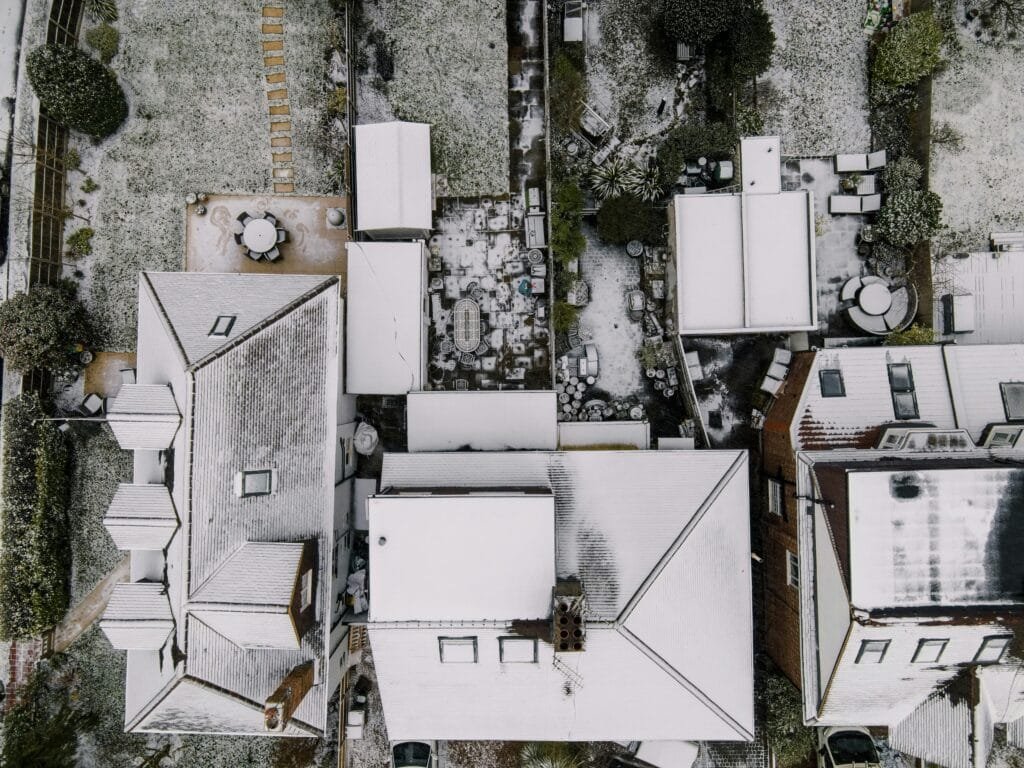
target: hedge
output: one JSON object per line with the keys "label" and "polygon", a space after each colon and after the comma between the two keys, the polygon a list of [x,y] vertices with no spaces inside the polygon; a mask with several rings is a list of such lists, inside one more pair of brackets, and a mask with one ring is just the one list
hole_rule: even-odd
{"label": "hedge", "polygon": [[3,525],[0,538],[0,638],[6,639],[35,636],[58,623],[68,608],[71,556],[68,535],[67,506],[70,448],[66,439],[50,421],[33,421],[46,415],[38,396],[26,393],[4,404],[3,493],[0,504]]}
{"label": "hedge", "polygon": [[43,107],[51,118],[67,127],[98,138],[106,137],[116,131],[126,118],[128,111],[124,93],[110,69],[79,49],[53,44],[47,44],[33,49],[27,57],[27,69],[30,82]]}

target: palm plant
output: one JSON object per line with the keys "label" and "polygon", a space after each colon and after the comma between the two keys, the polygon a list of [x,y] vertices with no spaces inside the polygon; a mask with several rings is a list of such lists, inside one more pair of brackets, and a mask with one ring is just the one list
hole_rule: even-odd
{"label": "palm plant", "polygon": [[661,187],[659,179],[659,171],[656,165],[648,165],[645,169],[634,168],[635,173],[626,189],[629,194],[638,199],[645,202],[652,202],[658,199],[661,193]]}
{"label": "palm plant", "polygon": [[633,165],[619,158],[615,158],[596,168],[590,173],[589,181],[592,189],[597,196],[603,200],[620,196],[635,182],[639,175],[639,170]]}
{"label": "palm plant", "polygon": [[585,761],[577,746],[570,743],[552,742],[532,742],[525,745],[522,750],[520,762],[521,768],[584,768]]}

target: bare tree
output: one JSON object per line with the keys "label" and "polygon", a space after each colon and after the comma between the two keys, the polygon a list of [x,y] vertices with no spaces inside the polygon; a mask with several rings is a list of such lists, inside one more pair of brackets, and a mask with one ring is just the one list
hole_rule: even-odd
{"label": "bare tree", "polygon": [[994,39],[1002,37],[1015,40],[1024,29],[1024,0],[968,0],[966,14],[968,20],[977,23]]}

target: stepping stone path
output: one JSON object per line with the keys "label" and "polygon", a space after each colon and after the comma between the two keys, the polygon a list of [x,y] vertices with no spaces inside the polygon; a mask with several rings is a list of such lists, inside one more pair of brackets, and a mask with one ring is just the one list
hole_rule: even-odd
{"label": "stepping stone path", "polygon": [[284,49],[284,6],[280,4],[267,4],[263,6],[261,31],[270,123],[270,142],[273,165],[273,188],[275,194],[295,193],[291,129],[291,120],[286,77]]}

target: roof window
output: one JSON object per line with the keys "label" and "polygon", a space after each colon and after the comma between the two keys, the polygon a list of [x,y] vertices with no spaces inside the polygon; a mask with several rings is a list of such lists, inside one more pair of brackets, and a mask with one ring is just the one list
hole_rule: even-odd
{"label": "roof window", "polygon": [[246,470],[239,472],[236,476],[236,494],[242,497],[262,496],[271,494],[273,490],[273,471],[268,469],[262,470]]}
{"label": "roof window", "polygon": [[981,646],[974,659],[974,663],[996,663],[1000,661],[1007,649],[1012,638],[1009,636],[990,636],[984,638]]}
{"label": "roof window", "polygon": [[438,637],[440,661],[444,663],[474,663],[478,662],[477,639],[474,635],[469,637]]}
{"label": "roof window", "polygon": [[881,663],[883,660],[889,646],[890,640],[862,640],[856,659],[856,663]]}
{"label": "roof window", "polygon": [[537,646],[537,639],[514,636],[499,637],[499,658],[502,663],[536,663],[538,659]]}
{"label": "roof window", "polygon": [[915,663],[935,663],[939,662],[948,643],[948,639],[923,639],[919,641],[912,661]]}
{"label": "roof window", "polygon": [[236,320],[236,316],[232,315],[219,315],[216,319],[214,324],[209,332],[209,336],[214,337],[228,337]]}
{"label": "roof window", "polygon": [[1008,421],[1024,421],[1024,382],[1003,382],[1000,386],[1006,417]]}
{"label": "roof window", "polygon": [[911,367],[909,363],[901,363],[888,365],[888,372],[895,416],[899,420],[915,419],[919,418],[919,412]]}
{"label": "roof window", "polygon": [[819,371],[821,390],[822,397],[845,397],[845,388],[841,370],[837,369],[824,369]]}

